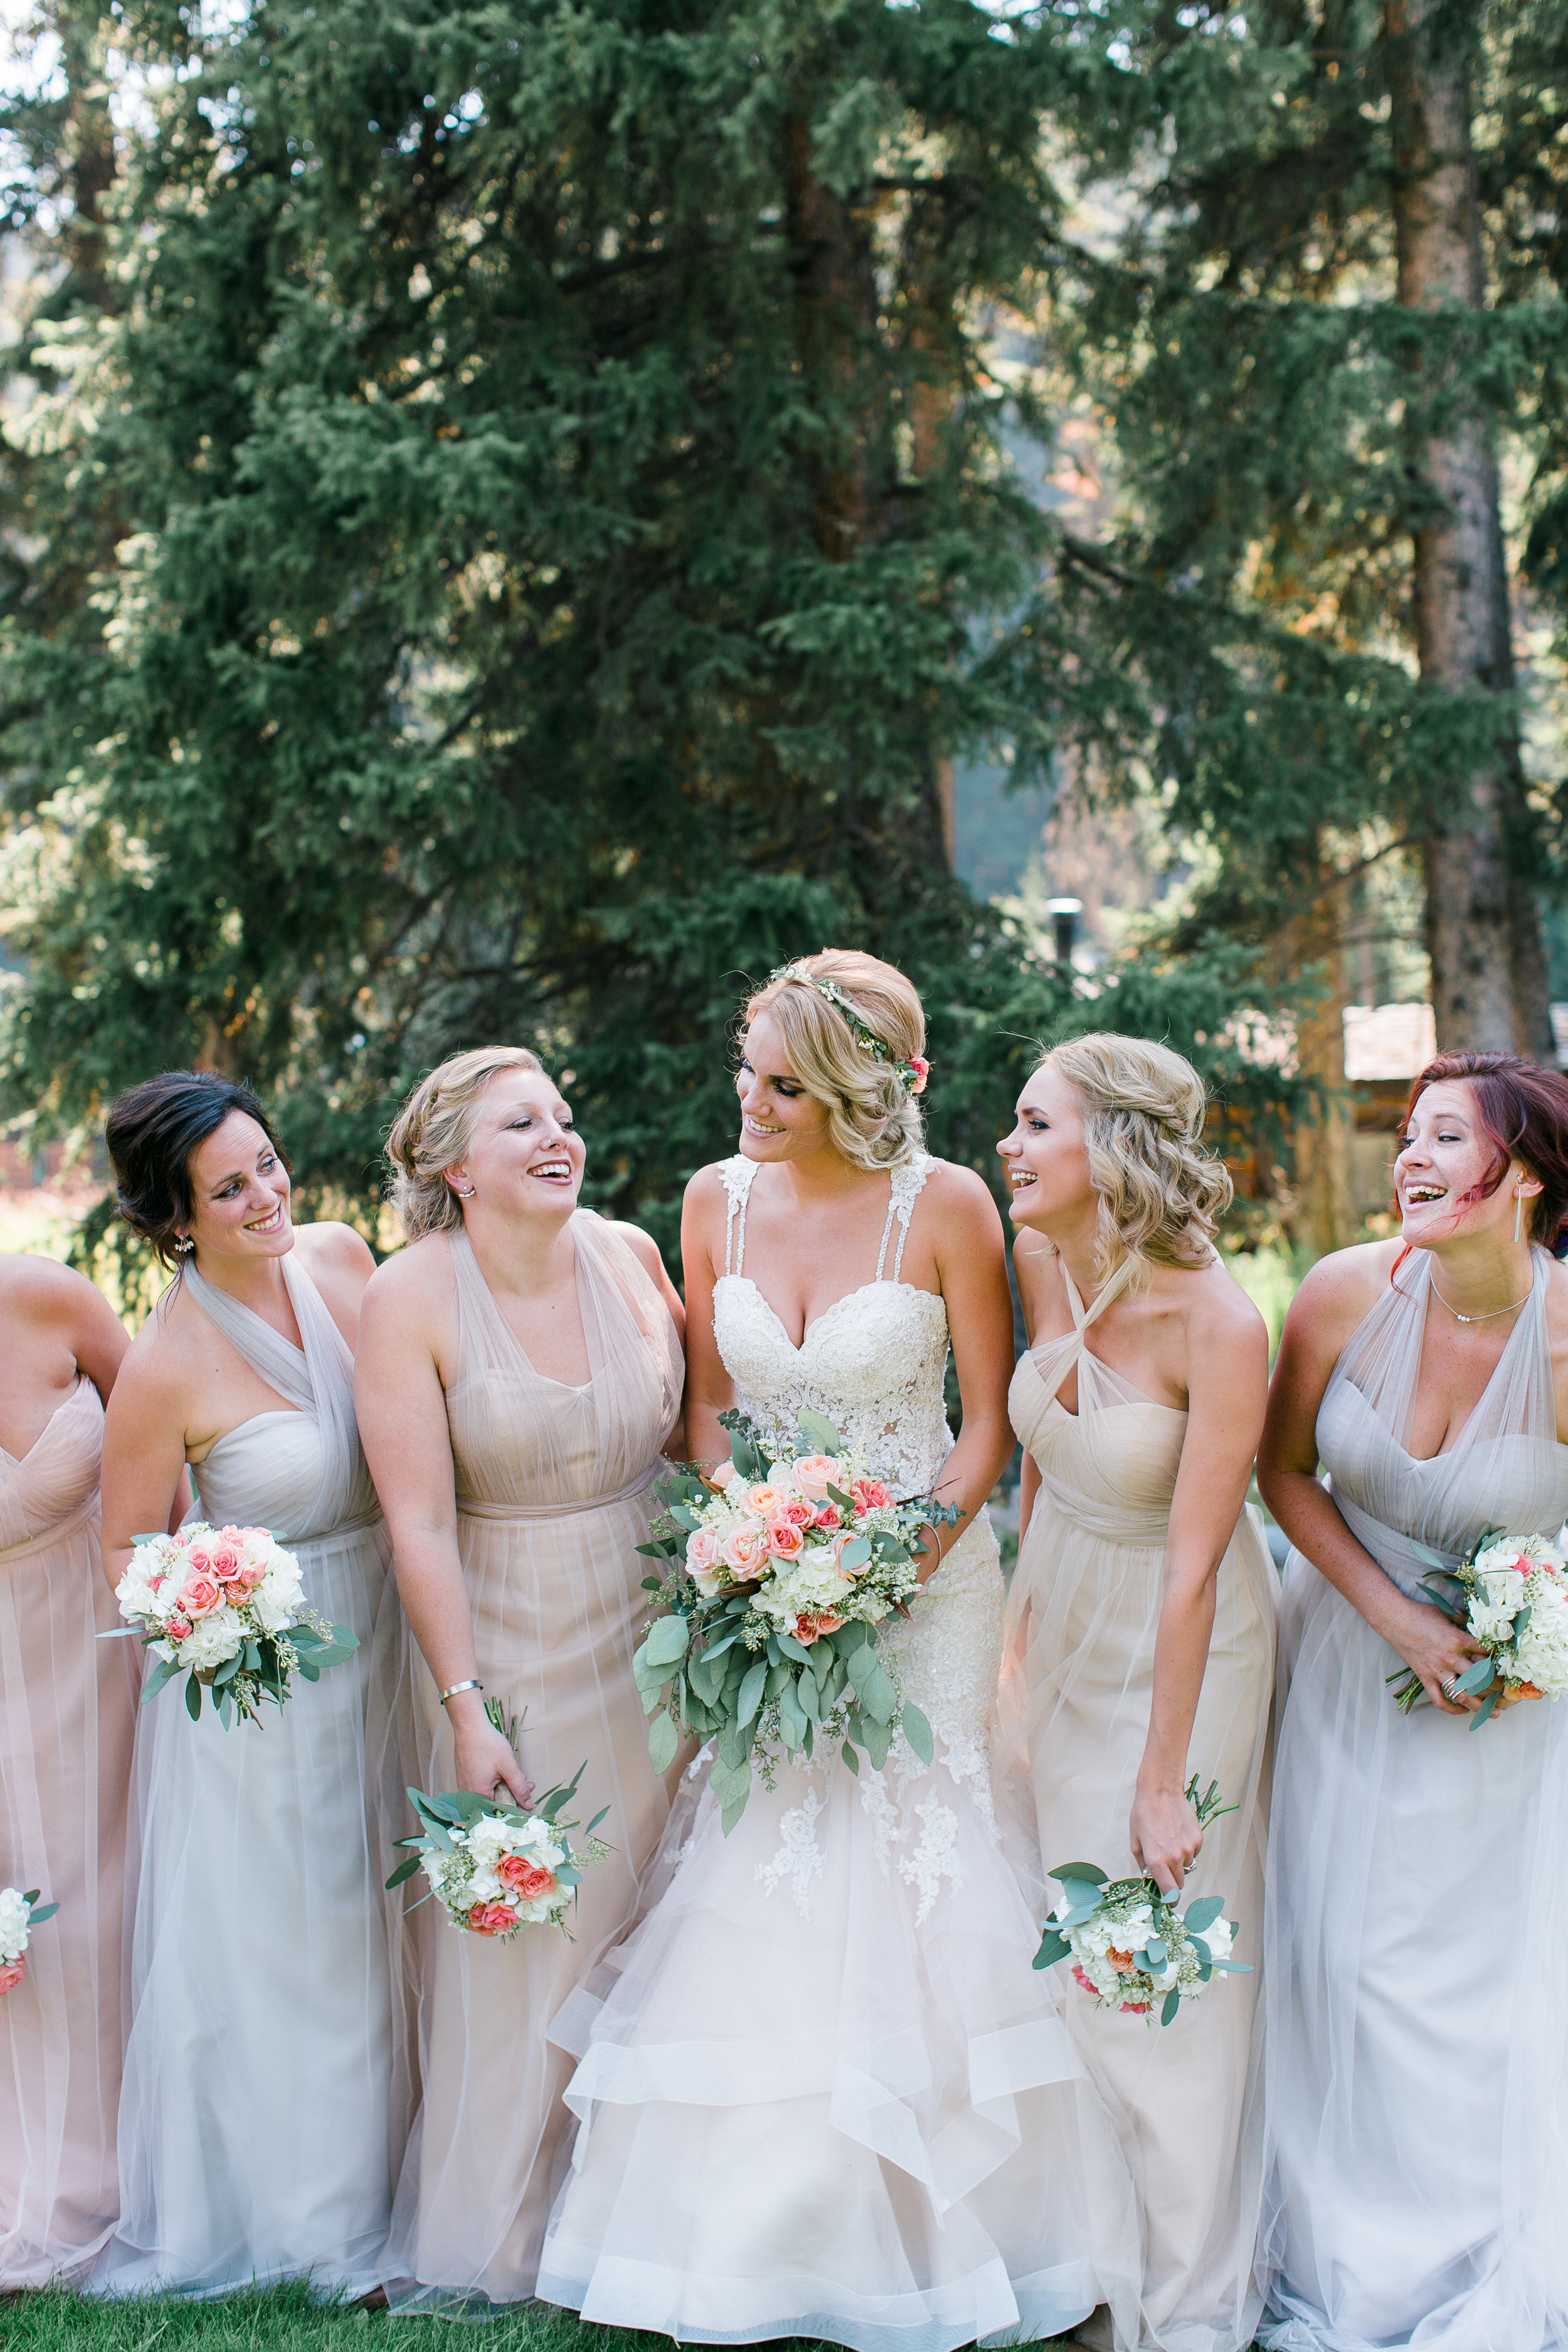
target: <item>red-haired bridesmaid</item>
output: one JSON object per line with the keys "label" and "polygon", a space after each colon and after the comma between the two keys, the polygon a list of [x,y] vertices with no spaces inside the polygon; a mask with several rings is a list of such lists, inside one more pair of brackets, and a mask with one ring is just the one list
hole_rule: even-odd
{"label": "red-haired bridesmaid", "polygon": [[103,1407],[129,1341],[104,1297],[84,1277],[44,1258],[0,1256],[0,1885],[38,1890],[59,1910],[33,1934],[22,1979],[0,2000],[0,2293],[78,2275],[107,2239],[118,2216],[115,2130],[121,2051],[121,1980],[126,1802],[141,1651],[134,1643],[96,1639],[120,1621],[100,1571],[99,1493]]}

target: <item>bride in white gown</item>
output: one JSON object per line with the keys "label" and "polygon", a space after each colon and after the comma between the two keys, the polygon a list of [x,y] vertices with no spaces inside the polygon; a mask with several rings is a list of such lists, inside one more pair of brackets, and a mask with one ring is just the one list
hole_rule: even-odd
{"label": "bride in white gown", "polygon": [[[542,2257],[538,2294],[597,2320],[712,2343],[817,2336],[868,2352],[937,2352],[1003,2333],[1032,2338],[1069,2329],[1104,2300],[1131,2314],[1137,2261],[1129,2184],[1111,2126],[1063,2029],[1055,1985],[1030,1967],[1039,1932],[996,1840],[988,1753],[1004,1606],[997,1548],[983,1507],[1008,1445],[1004,1400],[1013,1350],[999,1218],[980,1179],[925,1156],[911,1097],[924,1078],[920,1000],[900,974],[866,956],[829,951],[789,969],[751,1003],[742,1072],[742,1155],[692,1180],[685,1220],[692,1451],[710,1462],[728,1451],[715,1414],[732,1402],[766,1430],[794,1438],[803,1407],[828,1416],[900,1497],[936,1493],[961,1508],[961,1526],[927,1531],[929,1575],[909,1621],[892,1633],[904,1688],[932,1723],[936,1761],[925,1769],[900,1738],[884,1773],[832,1762],[781,1769],[773,1793],[758,1787],[728,1839],[700,1759],[665,1843],[672,1880],[657,1908],[556,2021],[554,2036],[581,2058],[567,2095],[581,2128]],[[950,1328],[964,1408],[955,1447],[942,1401]]]}
{"label": "bride in white gown", "polygon": [[[1476,1702],[1452,1687],[1476,1646],[1419,1592],[1434,1550],[1451,1564],[1489,1527],[1555,1535],[1568,1505],[1568,1275],[1531,1237],[1559,1240],[1568,1208],[1568,1082],[1509,1055],[1444,1055],[1418,1080],[1395,1172],[1405,1238],[1326,1258],[1303,1283],[1286,1327],[1258,1473],[1266,1498],[1298,1547],[1288,1568],[1280,1643],[1290,1682],[1278,1735],[1268,1879],[1265,2344],[1280,2352],[1560,2352],[1568,2343],[1568,1703],[1521,1702],[1475,1726]],[[1386,1684],[1403,1662],[1419,1675],[1426,1699],[1405,1716]]]}

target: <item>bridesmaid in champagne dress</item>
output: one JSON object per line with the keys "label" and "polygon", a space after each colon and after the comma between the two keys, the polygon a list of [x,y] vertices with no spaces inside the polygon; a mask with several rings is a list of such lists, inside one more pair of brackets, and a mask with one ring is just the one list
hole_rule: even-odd
{"label": "bridesmaid in champagne dress", "polygon": [[[458,1055],[422,1083],[392,1131],[390,1145],[409,1247],[377,1274],[367,1295],[358,1370],[360,1422],[391,1525],[408,1626],[416,1730],[408,1780],[430,1792],[461,1787],[525,1798],[528,1775],[541,1790],[583,1771],[576,1818],[609,1810],[600,1832],[616,1851],[585,1873],[568,1935],[531,1927],[507,1944],[454,1929],[429,1901],[409,1925],[423,2096],[397,2195],[389,2277],[397,2307],[481,2313],[532,2295],[544,2227],[564,2163],[571,2119],[561,2097],[572,2063],[546,2037],[552,2021],[604,1947],[636,1916],[668,1808],[668,1785],[653,1772],[630,1659],[639,1635],[652,1481],[679,1427],[683,1374],[679,1302],[647,1235],[576,1208],[584,1150],[556,1089],[527,1050],[501,1048]],[[486,1693],[520,1724],[519,1756],[485,1718]]]}
{"label": "bridesmaid in champagne dress", "polygon": [[[1025,1791],[1044,1867],[1083,1858],[1120,1876],[1136,1864],[1167,1892],[1223,1895],[1241,1927],[1236,1957],[1256,1968],[1260,1958],[1277,1582],[1257,1528],[1243,1508],[1266,1398],[1267,1343],[1260,1318],[1214,1255],[1209,1236],[1230,1192],[1223,1169],[1197,1150],[1205,1105],[1197,1075],[1168,1047],[1107,1034],[1073,1041],[1047,1056],[1022,1093],[1015,1132],[1000,1145],[1012,1184],[1017,1280],[1033,1345],[1018,1364],[1009,1401],[1032,1494],[1010,1597],[1002,1713],[1011,1790]],[[1260,2011],[1257,1973],[1222,1978],[1164,2030],[1098,2006],[1069,1987],[1068,2023],[1119,2126],[1139,2198],[1144,2261],[1140,2352],[1243,2352],[1259,2306],[1252,2270],[1260,2192]],[[1193,1770],[1233,1808],[1202,1832],[1183,1790]],[[1110,2340],[1105,2312],[1079,2333],[1087,2344]]]}
{"label": "bridesmaid in champagne dress", "polygon": [[265,1525],[297,1555],[309,1603],[357,1635],[359,1649],[312,1683],[298,1677],[280,1713],[226,1729],[208,1707],[192,1723],[177,1687],[155,1696],[138,1721],[132,1816],[140,1837],[130,1958],[131,2011],[120,2124],[123,2218],[92,2280],[108,2291],[167,2287],[207,2294],[258,2280],[305,2275],[324,2294],[364,2294],[379,2285],[405,2112],[396,2073],[384,1886],[394,1807],[373,1783],[374,1761],[394,1748],[386,1727],[397,1654],[383,1526],[354,1427],[350,1342],[372,1259],[362,1239],[341,1225],[292,1226],[287,1166],[256,1100],[229,1080],[198,1071],[148,1080],[112,1107],[107,1130],[124,1216],[180,1264],[180,1276],[132,1348],[107,1418],[104,1474],[105,1570],[119,1573],[139,1530],[163,1523],[187,1460],[195,1465],[200,1516],[215,1524]]}
{"label": "bridesmaid in champagne dress", "polygon": [[0,1884],[40,1891],[59,1911],[33,1935],[23,1979],[0,2000],[0,2293],[78,2277],[110,2234],[118,2211],[115,2126],[121,2051],[121,1982],[126,1797],[140,1670],[129,1645],[96,1639],[120,1621],[100,1570],[99,1492],[103,1408],[129,1341],[105,1299],[84,1277],[43,1258],[0,1257],[0,1348],[6,1369],[0,1423]]}
{"label": "bridesmaid in champagne dress", "polygon": [[[1568,2229],[1563,2217],[1568,2147],[1568,1702],[1521,1698],[1475,1724],[1479,1699],[1455,1688],[1479,1648],[1422,1590],[1436,1557],[1451,1566],[1489,1528],[1556,1538],[1568,1507],[1568,1271],[1549,1254],[1568,1245],[1568,1079],[1509,1055],[1441,1055],[1415,1082],[1394,1174],[1403,1237],[1325,1257],[1303,1281],[1285,1325],[1258,1469],[1262,1491],[1291,1539],[1281,1623],[1289,1683],[1281,1710],[1269,1857],[1268,2150],[1261,2342],[1281,2352],[1559,2352],[1568,2342]],[[1390,1687],[1407,1667],[1421,1687],[1416,1706],[1401,1713]]]}

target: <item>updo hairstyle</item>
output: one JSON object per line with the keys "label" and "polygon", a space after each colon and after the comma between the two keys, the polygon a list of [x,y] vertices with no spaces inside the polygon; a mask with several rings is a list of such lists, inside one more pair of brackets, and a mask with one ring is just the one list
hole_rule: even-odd
{"label": "updo hairstyle", "polygon": [[[743,1015],[747,1028],[764,1012],[778,1023],[795,1073],[806,1091],[827,1109],[829,1140],[843,1159],[865,1171],[886,1170],[903,1162],[922,1145],[922,1128],[916,1099],[892,1064],[911,1064],[924,1054],[925,1027],[921,998],[910,982],[894,967],[861,950],[823,950],[778,973],[748,1001]],[[886,1062],[861,1045],[843,1010],[811,984],[816,979],[831,982],[849,999],[865,1026],[889,1049]]]}
{"label": "updo hairstyle", "polygon": [[286,1171],[292,1167],[260,1102],[247,1085],[215,1072],[199,1069],[166,1072],[129,1089],[113,1102],[105,1119],[105,1138],[115,1176],[117,1210],[123,1222],[149,1243],[162,1265],[174,1267],[181,1255],[178,1244],[195,1212],[188,1164],[194,1150],[237,1110],[252,1118],[264,1131]]}
{"label": "updo hairstyle", "polygon": [[1439,1054],[1415,1079],[1405,1110],[1406,1126],[1422,1094],[1433,1084],[1461,1081],[1470,1087],[1479,1126],[1496,1150],[1496,1161],[1468,1198],[1492,1197],[1505,1180],[1510,1161],[1519,1160],[1542,1184],[1542,1192],[1524,1202],[1528,1237],[1561,1257],[1568,1251],[1568,1076],[1513,1055],[1499,1052],[1451,1051]]}
{"label": "updo hairstyle", "polygon": [[1233,1182],[1222,1161],[1199,1149],[1207,1102],[1202,1080],[1186,1059],[1163,1044],[1110,1033],[1095,1033],[1068,1041],[1045,1055],[1037,1067],[1052,1067],[1070,1084],[1081,1105],[1091,1182],[1099,1198],[1098,1272],[1103,1281],[1125,1255],[1143,1264],[1191,1268],[1207,1262],[1217,1222],[1234,1197]]}
{"label": "updo hairstyle", "polygon": [[386,1150],[392,1171],[391,1195],[410,1242],[430,1233],[460,1229],[463,1223],[462,1203],[446,1179],[446,1171],[464,1159],[474,1137],[481,1098],[493,1077],[507,1068],[544,1075],[539,1055],[523,1047],[497,1046],[469,1050],[449,1057],[428,1074],[410,1095],[388,1133]]}

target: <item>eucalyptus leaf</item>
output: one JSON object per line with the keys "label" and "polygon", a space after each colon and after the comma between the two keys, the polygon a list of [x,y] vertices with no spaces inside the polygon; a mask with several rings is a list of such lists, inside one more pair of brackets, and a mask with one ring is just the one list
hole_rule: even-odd
{"label": "eucalyptus leaf", "polygon": [[1108,1882],[1106,1873],[1093,1864],[1082,1863],[1071,1863],[1055,1867],[1047,1874],[1051,1878],[1065,1882],[1069,1880],[1084,1882],[1097,1887],[1103,1887]]}
{"label": "eucalyptus leaf", "polygon": [[36,1898],[37,1889],[34,1895],[26,1897],[29,1906],[29,1927],[41,1924],[56,1915],[59,1907],[58,1902],[51,1902],[46,1905],[37,1904]]}
{"label": "eucalyptus leaf", "polygon": [[1180,2010],[1180,1994],[1174,1988],[1165,1994],[1161,2011],[1161,2024],[1167,2027],[1174,2020]]}
{"label": "eucalyptus leaf", "polygon": [[384,1883],[385,1889],[390,1890],[412,1878],[422,1866],[422,1854],[416,1853],[408,1856]]}
{"label": "eucalyptus leaf", "polygon": [[934,1741],[931,1727],[924,1713],[911,1702],[906,1702],[902,1710],[901,1722],[904,1737],[920,1760],[928,1767],[932,1763],[934,1756]]}
{"label": "eucalyptus leaf", "polygon": [[1225,1896],[1212,1895],[1194,1900],[1188,1907],[1184,1916],[1184,1923],[1190,1934],[1200,1933],[1220,1916],[1225,1908]]}
{"label": "eucalyptus leaf", "polygon": [[668,1770],[674,1761],[679,1744],[677,1726],[667,1711],[657,1716],[649,1726],[647,1741],[649,1757],[655,1772],[661,1775]]}
{"label": "eucalyptus leaf", "polygon": [[840,1748],[843,1760],[852,1773],[858,1777],[860,1767],[858,1754],[852,1744],[847,1738]]}
{"label": "eucalyptus leaf", "polygon": [[1048,1927],[1044,1930],[1039,1948],[1031,1965],[1037,1969],[1055,1965],[1070,1956],[1071,1945],[1054,1927]]}
{"label": "eucalyptus leaf", "polygon": [[689,1640],[689,1622],[684,1614],[673,1613],[657,1621],[650,1628],[643,1647],[649,1664],[673,1665],[686,1655]]}
{"label": "eucalyptus leaf", "polygon": [[739,1720],[747,1724],[755,1717],[763,1704],[770,1674],[765,1659],[759,1659],[751,1664],[741,1685],[737,1712]]}
{"label": "eucalyptus leaf", "polygon": [[798,1430],[805,1447],[823,1454],[837,1455],[842,1448],[842,1438],[839,1431],[830,1420],[810,1409],[805,1409],[798,1414]]}

